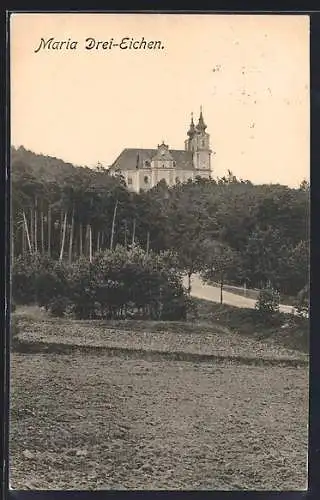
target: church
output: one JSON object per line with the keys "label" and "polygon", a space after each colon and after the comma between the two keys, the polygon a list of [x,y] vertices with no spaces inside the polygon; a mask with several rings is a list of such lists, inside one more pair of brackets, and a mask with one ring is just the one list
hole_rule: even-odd
{"label": "church", "polygon": [[197,126],[194,123],[192,114],[189,129],[187,133],[188,138],[185,141],[185,148],[180,150],[169,149],[169,146],[163,142],[155,149],[143,149],[127,148],[123,150],[109,169],[110,175],[122,175],[125,180],[128,189],[137,192],[150,189],[163,180],[170,186],[200,177],[208,179],[211,177],[211,161],[210,136],[206,131],[207,127],[204,121],[202,110],[200,107],[200,114]]}

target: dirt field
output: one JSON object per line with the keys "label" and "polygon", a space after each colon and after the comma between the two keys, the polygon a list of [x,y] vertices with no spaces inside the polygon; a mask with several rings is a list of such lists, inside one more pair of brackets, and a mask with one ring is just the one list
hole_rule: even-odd
{"label": "dirt field", "polygon": [[219,322],[211,319],[204,322],[167,322],[145,321],[90,321],[52,318],[37,308],[30,308],[20,309],[15,316],[19,323],[19,339],[29,345],[38,344],[53,346],[60,344],[71,347],[75,345],[108,349],[148,352],[189,354],[195,356],[229,358],[236,357],[248,362],[249,358],[276,361],[283,359],[308,363],[308,354],[305,349],[294,347],[295,343],[289,341],[289,337],[293,337],[292,329],[288,331],[280,329],[276,334],[268,332],[264,335],[259,331],[246,335],[231,330]]}
{"label": "dirt field", "polygon": [[15,489],[210,489],[222,490],[243,489],[306,489],[308,398],[308,367],[250,366],[229,362],[219,363],[132,359],[108,356],[102,353],[90,354],[75,352],[70,354],[13,353],[11,363],[11,485]]}

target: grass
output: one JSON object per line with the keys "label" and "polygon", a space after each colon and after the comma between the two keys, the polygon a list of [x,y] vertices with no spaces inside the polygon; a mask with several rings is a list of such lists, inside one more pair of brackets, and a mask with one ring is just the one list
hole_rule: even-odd
{"label": "grass", "polygon": [[[18,308],[14,316],[17,321],[17,347],[28,344],[36,347],[32,353],[13,352],[11,363],[11,427],[10,431],[11,463],[11,484],[14,489],[168,489],[267,490],[306,489],[308,405],[308,367],[303,364],[296,367],[282,365],[281,358],[308,360],[304,349],[293,348],[276,334],[268,336],[264,330],[259,341],[253,329],[244,334],[245,323],[251,324],[247,316],[233,316],[242,310],[201,302],[199,308],[200,320],[187,323],[128,321],[119,322],[85,321],[51,318],[37,308]],[[38,352],[40,345],[67,345],[71,348],[63,352]],[[189,361],[168,359],[162,354],[178,351],[189,355]],[[206,361],[205,354],[220,357],[220,361]],[[159,355],[148,358],[143,353],[157,351]],[[252,357],[263,363],[250,364],[245,361]],[[274,367],[265,363],[265,359],[274,360]],[[236,318],[240,327],[241,332],[235,328]],[[95,349],[83,351],[88,345]]]}
{"label": "grass", "polygon": [[252,309],[240,308],[199,299],[194,299],[196,305],[198,310],[198,318],[205,323],[224,326],[229,330],[242,336],[252,338],[302,352],[309,353],[309,321],[308,319],[281,313],[276,314],[271,322],[260,316],[258,311]]}

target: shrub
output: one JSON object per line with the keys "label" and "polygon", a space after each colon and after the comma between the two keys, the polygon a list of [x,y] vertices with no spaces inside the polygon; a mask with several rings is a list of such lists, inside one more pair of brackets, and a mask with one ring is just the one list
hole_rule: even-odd
{"label": "shrub", "polygon": [[48,304],[48,309],[50,310],[51,314],[58,317],[62,317],[65,313],[69,304],[69,301],[67,297],[62,296],[58,296],[56,297],[51,299],[49,303]]}
{"label": "shrub", "polygon": [[307,285],[298,293],[297,298],[294,304],[296,308],[298,316],[303,318],[307,318],[309,315],[309,286]]}
{"label": "shrub", "polygon": [[37,302],[39,306],[43,306],[47,309],[50,309],[50,305],[56,302],[59,297],[68,297],[68,276],[69,270],[65,264],[53,261],[49,261],[47,260],[39,262],[35,282]]}
{"label": "shrub", "polygon": [[[158,254],[144,252],[141,248],[135,246],[128,250],[118,245],[114,251],[109,250],[96,256],[91,264],[87,259],[81,259],[71,265],[65,263],[55,262],[47,258],[38,258],[26,263],[19,262],[19,266],[14,267],[14,283],[21,282],[18,289],[14,286],[14,291],[20,300],[30,303],[30,296],[54,315],[61,316],[68,310],[72,311],[76,318],[83,319],[91,319],[98,318],[115,319],[141,317],[152,319],[180,320],[186,319],[187,311],[187,298],[182,283],[182,274],[178,271],[175,256],[169,252],[165,252]],[[32,277],[31,281],[19,279],[26,276],[28,271]]]}
{"label": "shrub", "polygon": [[20,257],[15,260],[12,269],[12,294],[14,302],[18,304],[23,304],[28,305],[36,302],[36,264],[34,260],[30,257],[26,257],[24,258]]}
{"label": "shrub", "polygon": [[199,309],[201,310],[201,305],[199,308],[200,301],[200,299],[196,299],[190,296],[188,296],[186,302],[187,315],[187,319],[191,321],[195,321],[199,319]]}
{"label": "shrub", "polygon": [[279,312],[280,297],[279,292],[270,286],[261,290],[258,297],[255,307],[259,312],[260,314],[265,315],[271,315]]}

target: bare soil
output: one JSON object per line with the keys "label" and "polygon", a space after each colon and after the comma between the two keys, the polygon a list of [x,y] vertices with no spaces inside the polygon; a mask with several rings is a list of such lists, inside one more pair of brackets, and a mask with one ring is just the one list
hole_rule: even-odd
{"label": "bare soil", "polygon": [[226,490],[241,489],[267,490],[306,489],[307,466],[308,378],[307,368],[245,366],[227,362],[223,364],[170,361],[151,361],[106,356],[102,353],[93,355],[75,353],[70,355],[13,353],[11,363],[11,488],[16,489],[204,489]]}
{"label": "bare soil", "polygon": [[[46,315],[41,315],[36,309],[33,314],[21,314],[16,315],[19,330],[18,337],[19,341],[29,344],[31,349],[32,344],[64,345],[88,347],[107,348],[117,350],[131,350],[162,353],[183,353],[201,357],[241,358],[242,360],[255,358],[272,361],[290,360],[308,364],[308,353],[288,347],[272,337],[259,339],[255,337],[242,335],[216,323],[202,323],[138,321],[79,321],[71,319],[63,319],[51,318]],[[286,335],[282,331],[281,336]]]}

